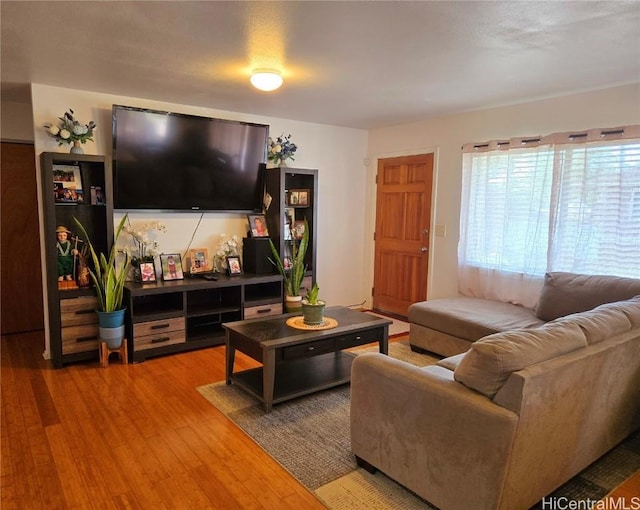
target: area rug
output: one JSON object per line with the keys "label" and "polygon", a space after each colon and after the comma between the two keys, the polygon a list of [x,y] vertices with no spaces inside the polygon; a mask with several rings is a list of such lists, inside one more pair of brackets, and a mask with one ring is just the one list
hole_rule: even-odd
{"label": "area rug", "polygon": [[[357,467],[350,449],[349,420],[349,384],[275,405],[271,413],[265,414],[260,403],[236,386],[219,382],[196,388],[204,397],[243,430],[271,456],[323,502],[330,510],[409,509],[433,509],[431,505],[379,472],[373,475]],[[635,434],[555,492],[554,497],[564,496],[576,500],[599,499],[640,469],[640,434]],[[436,363],[437,358],[413,353],[406,342],[390,342],[389,356],[420,366]],[[354,351],[357,352],[377,351],[377,345]]]}

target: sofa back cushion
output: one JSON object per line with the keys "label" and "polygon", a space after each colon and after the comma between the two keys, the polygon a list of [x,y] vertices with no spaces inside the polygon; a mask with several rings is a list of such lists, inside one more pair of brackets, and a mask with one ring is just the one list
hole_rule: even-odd
{"label": "sofa back cushion", "polygon": [[546,274],[543,288],[536,309],[536,317],[547,322],[566,315],[590,310],[602,304],[629,299],[640,294],[640,279],[625,278],[613,276],[593,275],[584,275],[561,272],[551,272]]}
{"label": "sofa back cushion", "polygon": [[572,323],[564,324],[550,323],[539,328],[498,333],[486,337],[472,344],[454,371],[454,379],[492,399],[512,373],[537,363],[551,359],[583,347],[587,345],[584,333],[578,325]]}
{"label": "sofa back cushion", "polygon": [[574,323],[580,327],[585,335],[588,344],[591,345],[602,341],[614,335],[630,330],[631,328],[640,326],[640,295],[629,300],[603,304],[591,310],[583,312],[568,315],[554,320],[553,323],[562,324]]}

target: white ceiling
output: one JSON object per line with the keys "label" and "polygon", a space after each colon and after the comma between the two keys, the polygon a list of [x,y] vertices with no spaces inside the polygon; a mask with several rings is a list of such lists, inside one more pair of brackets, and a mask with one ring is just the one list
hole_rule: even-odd
{"label": "white ceiling", "polygon": [[[640,81],[640,2],[596,1],[483,1],[467,2],[455,1],[217,2],[38,2],[1,0],[1,91],[3,101],[29,101],[29,82],[205,107],[356,128],[369,128],[404,123],[439,115],[516,103]],[[272,66],[281,70],[286,80],[282,88],[272,94],[254,90],[248,80],[251,68]]]}

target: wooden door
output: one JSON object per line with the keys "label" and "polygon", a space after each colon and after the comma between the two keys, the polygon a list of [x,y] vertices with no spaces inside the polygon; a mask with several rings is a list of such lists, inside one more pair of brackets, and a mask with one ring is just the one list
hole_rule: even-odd
{"label": "wooden door", "polygon": [[34,146],[29,144],[1,142],[1,262],[1,331],[3,335],[44,329],[43,309],[39,230]]}
{"label": "wooden door", "polygon": [[380,159],[378,165],[377,190],[373,306],[374,310],[406,318],[408,306],[412,303],[426,299],[427,291],[428,258],[433,170],[433,154]]}

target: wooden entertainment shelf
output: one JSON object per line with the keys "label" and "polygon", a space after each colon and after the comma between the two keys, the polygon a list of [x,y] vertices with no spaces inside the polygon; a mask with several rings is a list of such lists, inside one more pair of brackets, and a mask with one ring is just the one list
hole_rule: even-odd
{"label": "wooden entertainment shelf", "polygon": [[217,275],[218,279],[214,281],[193,277],[182,280],[144,284],[129,282],[125,285],[126,321],[126,331],[130,361],[139,362],[151,357],[224,344],[226,335],[221,324],[256,317],[283,314],[282,304],[283,300],[281,275],[246,275],[239,276]]}

